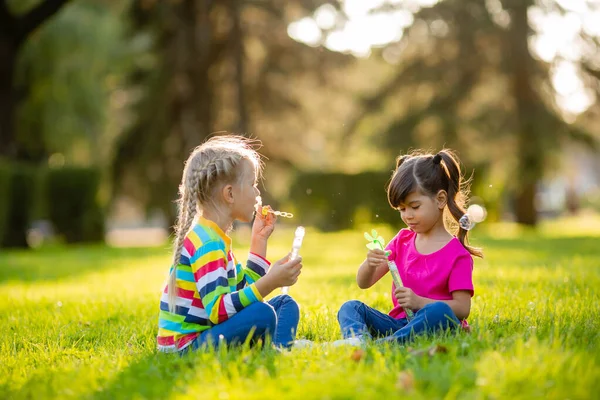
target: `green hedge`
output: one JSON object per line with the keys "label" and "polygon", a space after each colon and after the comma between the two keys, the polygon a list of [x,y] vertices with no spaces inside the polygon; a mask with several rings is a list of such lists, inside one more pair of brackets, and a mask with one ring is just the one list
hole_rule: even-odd
{"label": "green hedge", "polygon": [[290,190],[290,202],[294,204],[299,222],[303,224],[315,226],[323,230],[328,231],[352,228],[357,223],[379,222],[384,223],[396,223],[399,219],[399,214],[389,206],[385,189],[386,185],[391,177],[391,172],[366,172],[353,175],[338,173],[303,173],[298,175]]}
{"label": "green hedge", "polygon": [[31,221],[31,212],[37,188],[36,181],[37,168],[29,163],[12,163],[3,165],[0,180],[5,182],[0,183],[2,189],[0,197],[0,225],[1,247],[27,247],[27,230]]}
{"label": "green hedge", "polygon": [[63,236],[67,243],[103,241],[105,229],[104,222],[104,213],[97,199],[101,178],[101,173],[98,169],[71,167],[65,167],[58,169],[51,169],[46,172],[46,202],[45,206],[49,217],[58,235]]}

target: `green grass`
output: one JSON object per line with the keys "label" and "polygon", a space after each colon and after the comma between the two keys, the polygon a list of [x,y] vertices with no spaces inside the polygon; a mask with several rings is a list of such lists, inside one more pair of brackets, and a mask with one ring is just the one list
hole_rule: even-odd
{"label": "green grass", "polygon": [[[474,333],[423,338],[408,347],[369,347],[359,361],[354,361],[352,348],[312,348],[280,354],[273,351],[246,348],[212,353],[197,353],[182,357],[157,353],[155,349],[158,298],[169,260],[169,247],[150,249],[112,249],[101,247],[45,248],[29,252],[0,252],[0,398],[88,398],[92,399],[141,398],[271,399],[280,397],[293,398],[364,399],[409,396],[416,399],[446,398],[524,398],[587,399],[600,394],[600,228],[588,227],[584,230],[555,224],[535,233],[503,224],[475,229],[475,244],[484,246],[486,259],[476,261],[475,276],[476,291],[470,321]],[[383,311],[390,310],[390,277],[365,292],[355,287],[355,271],[366,253],[362,230],[325,234],[308,230],[302,251],[305,266],[300,282],[289,291],[301,305],[299,336],[322,342],[340,338],[335,314],[344,301],[357,298]],[[286,254],[293,235],[291,230],[278,230],[268,251],[273,259]],[[448,351],[430,356],[414,354],[416,349],[426,349],[436,343],[445,346]],[[247,236],[241,231],[236,236],[238,258],[244,258]],[[394,234],[389,228],[379,228],[388,240]]]}

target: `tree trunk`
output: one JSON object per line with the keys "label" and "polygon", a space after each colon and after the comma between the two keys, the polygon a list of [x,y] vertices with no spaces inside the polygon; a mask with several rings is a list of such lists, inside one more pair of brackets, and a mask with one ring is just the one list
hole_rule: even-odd
{"label": "tree trunk", "polygon": [[231,13],[233,20],[233,27],[232,32],[234,45],[233,48],[236,72],[235,71],[236,79],[235,78],[236,83],[238,107],[238,124],[237,129],[239,134],[244,134],[248,133],[248,116],[244,86],[244,36],[241,24],[241,19],[242,7],[241,0],[231,0]]}
{"label": "tree trunk", "polygon": [[[24,15],[18,16],[12,15],[5,0],[0,0],[0,157],[5,157],[12,160],[29,161],[39,159],[44,152],[43,142],[38,140],[40,144],[37,148],[37,152],[32,152],[29,146],[20,146],[17,140],[15,125],[15,116],[20,99],[16,89],[14,80],[15,68],[19,52],[27,37],[57,12],[69,0],[45,0],[39,3]],[[8,227],[0,246],[21,247],[27,247],[26,234],[32,205],[34,182],[31,174],[27,174],[25,167],[14,167],[11,171],[11,193],[1,193],[9,196],[8,217]]]}
{"label": "tree trunk", "polygon": [[517,170],[515,175],[517,184],[515,209],[517,222],[533,226],[537,224],[537,214],[535,202],[537,182],[541,179],[543,171],[544,151],[541,142],[539,123],[540,105],[532,85],[533,65],[534,61],[529,51],[528,44],[529,29],[527,14],[528,7],[532,4],[532,0],[505,0],[505,5],[511,16],[511,21],[507,39],[509,61],[512,67],[512,86],[517,123],[518,149],[518,157]]}
{"label": "tree trunk", "polygon": [[0,156],[25,160],[29,159],[26,149],[18,149],[14,125],[14,117],[18,101],[14,83],[14,75],[19,49],[29,35],[62,8],[69,0],[44,0],[27,13],[18,17],[11,14],[5,0],[0,0],[0,133]]}
{"label": "tree trunk", "polygon": [[13,86],[14,69],[17,56],[17,49],[10,37],[2,34],[0,37],[0,72],[0,155],[9,158],[14,157],[16,150],[13,119],[16,101]]}

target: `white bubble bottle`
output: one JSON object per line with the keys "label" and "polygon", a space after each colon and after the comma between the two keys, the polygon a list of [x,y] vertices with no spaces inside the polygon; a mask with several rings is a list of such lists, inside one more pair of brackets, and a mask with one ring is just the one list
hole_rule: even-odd
{"label": "white bubble bottle", "polygon": [[[291,261],[298,257],[298,254],[302,244],[305,233],[305,228],[301,226],[298,226],[295,231],[294,239],[293,241],[291,254],[289,260]],[[282,288],[282,293],[287,294],[290,288],[286,286]]]}

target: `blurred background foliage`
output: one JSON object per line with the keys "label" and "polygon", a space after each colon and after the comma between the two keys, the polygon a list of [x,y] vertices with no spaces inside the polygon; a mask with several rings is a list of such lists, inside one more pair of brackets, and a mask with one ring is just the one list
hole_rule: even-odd
{"label": "blurred background foliage", "polygon": [[457,150],[472,181],[472,194],[487,207],[489,219],[511,219],[533,227],[543,218],[587,208],[600,209],[600,161],[597,153],[600,134],[600,2],[589,0],[377,0],[371,1],[261,0],[0,0],[0,243],[5,246],[31,246],[31,227],[40,235],[52,232],[68,242],[102,240],[105,228],[158,222],[168,229],[176,213],[174,202],[184,160],[192,149],[215,132],[232,132],[260,139],[268,161],[262,196],[275,206],[295,211],[300,222],[328,230],[347,228],[359,223],[400,221],[387,205],[384,188],[397,156],[418,147],[435,151],[446,146]]}

